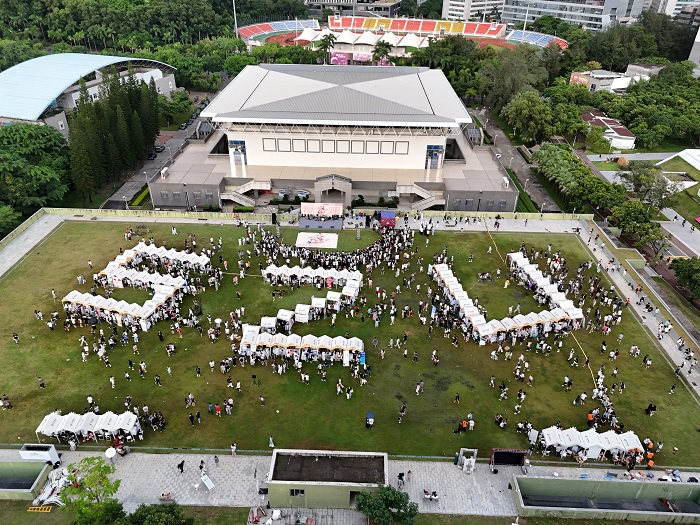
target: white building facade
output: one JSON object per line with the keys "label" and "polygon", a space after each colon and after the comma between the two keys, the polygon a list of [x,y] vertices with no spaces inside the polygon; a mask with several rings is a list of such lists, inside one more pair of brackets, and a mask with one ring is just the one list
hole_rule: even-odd
{"label": "white building facade", "polygon": [[644,0],[593,0],[573,1],[551,0],[504,0],[503,7],[502,21],[509,23],[530,23],[542,16],[550,15],[572,24],[579,25],[591,31],[599,31],[604,30],[612,23],[625,23],[635,20],[642,12],[644,5]]}
{"label": "white building facade", "polygon": [[503,6],[503,0],[443,0],[442,19],[457,21],[468,21],[472,20],[481,21],[488,21],[493,13],[501,13]]}

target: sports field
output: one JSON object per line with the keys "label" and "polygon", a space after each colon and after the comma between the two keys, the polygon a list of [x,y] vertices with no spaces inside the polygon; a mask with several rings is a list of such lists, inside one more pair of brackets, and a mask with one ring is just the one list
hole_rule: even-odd
{"label": "sports field", "polygon": [[[277,447],[374,450],[413,455],[451,455],[460,447],[473,447],[485,454],[493,447],[527,447],[525,437],[515,433],[515,422],[529,420],[539,429],[556,423],[586,429],[586,411],[596,405],[590,398],[594,382],[590,369],[570,367],[568,351],[573,347],[582,364],[588,354],[594,373],[603,363],[609,372],[616,365],[620,371],[617,380],[626,382],[625,393],[612,396],[620,420],[643,439],[647,436],[666,445],[656,459],[659,465],[697,465],[700,461],[697,439],[698,407],[630,312],[607,339],[611,349],[620,330],[625,334],[617,363],[600,354],[601,334],[580,330],[566,340],[563,353],[528,355],[534,381],[533,387],[512,381],[515,361],[490,360],[490,348],[462,342],[457,349],[435,329],[430,339],[416,317],[390,325],[387,315],[377,330],[372,323],[340,314],[334,328],[328,319],[307,325],[295,324],[294,333],[358,336],[364,340],[373,374],[362,388],[345,367],[333,365],[324,384],[311,363],[304,366],[311,379],[309,386],[301,383],[298,374],[273,375],[270,369],[236,367],[232,376],[243,383],[242,395],[226,387],[226,378],[217,369],[210,373],[207,362],[232,355],[224,338],[213,344],[192,329],[185,329],[184,339],[172,335],[166,322],[140,337],[138,360],[143,359],[149,367],[144,381],[133,371],[131,383],[122,376],[132,355],[130,347],[117,346],[109,355],[113,368],[106,368],[93,353],[83,364],[77,342],[83,333],[90,340],[89,329],[52,332],[32,314],[38,308],[46,316],[55,309],[62,312],[60,303],[52,304],[51,288],[61,297],[73,289],[88,293],[91,282],[78,287],[77,274],[91,275],[86,260],[91,259],[96,271],[139,240],[124,242],[123,231],[132,224],[67,222],[0,282],[3,308],[0,312],[0,393],[8,393],[16,409],[1,412],[0,443],[34,442],[34,430],[45,414],[53,410],[84,412],[87,395],[93,395],[102,410],[123,411],[123,398],[129,394],[136,404],[162,411],[169,424],[161,434],[146,428],[144,446],[190,448],[227,448],[234,440],[240,449],[266,450],[271,433]],[[494,252],[486,255],[491,239],[486,233],[436,233],[425,248],[425,237],[416,235],[417,254],[427,261],[444,246],[454,258],[454,271],[471,297],[477,297],[488,312],[487,319],[506,317],[509,307],[520,302],[523,313],[542,310],[522,287],[503,288],[502,279],[491,283],[478,283],[477,272],[508,270],[498,255],[516,250],[522,243],[541,251],[550,243],[566,257],[572,278],[579,263],[591,256],[577,237],[564,235],[494,234]],[[206,314],[225,319],[235,306],[246,306],[244,321],[257,325],[261,317],[309,301],[316,288],[300,288],[272,302],[271,289],[257,274],[259,259],[251,258],[251,274],[235,287],[229,273],[220,289],[201,295],[206,330]],[[233,269],[243,230],[232,226],[178,225],[178,236],[171,235],[170,225],[153,225],[149,236],[182,250],[185,233],[196,233],[200,246],[211,237],[223,237],[225,258]],[[404,288],[397,298],[398,309],[407,304],[417,309],[419,298],[424,300],[429,278],[417,273],[422,296]],[[351,231],[341,233],[339,249],[350,249],[372,242],[377,236],[365,230],[359,242]],[[221,402],[232,395],[236,404],[232,415],[218,418],[207,413],[208,402]],[[203,422],[191,427],[183,400],[190,391],[197,399]],[[371,274],[374,284],[390,290],[403,281],[391,272]],[[389,338],[401,336],[408,333],[409,360],[387,346]],[[487,386],[492,375],[511,384],[508,400],[498,402],[498,389]],[[653,366],[647,370],[627,352],[633,343],[652,358]],[[473,432],[457,435],[452,430],[471,411],[477,424]],[[147,292],[115,289],[114,298],[141,302],[147,298]],[[335,383],[339,377],[356,391],[351,401],[335,394]],[[514,415],[515,394],[520,387],[528,393],[520,415]],[[573,398],[585,390],[590,397],[585,406],[573,406]],[[497,412],[510,420],[504,432],[493,423]],[[170,341],[177,345],[177,354],[168,358],[163,347]],[[375,413],[374,430],[365,429],[365,413]],[[282,229],[285,242],[293,243],[297,229]],[[574,381],[573,389],[566,393],[561,385],[566,374]],[[408,409],[401,425],[396,414],[404,401]],[[644,414],[649,402],[659,407],[653,418]],[[425,380],[424,393],[415,396],[415,384]],[[441,361],[434,367],[429,358],[435,348]],[[368,305],[374,305],[375,296],[365,289]],[[166,335],[165,343],[157,340],[157,328]],[[153,375],[160,374],[163,386],[155,386]],[[41,375],[47,386],[42,391],[36,381]],[[679,384],[674,395],[667,394],[673,382]],[[386,359],[379,360],[379,348],[386,348]],[[110,388],[109,375],[116,377],[116,389]],[[462,399],[459,406],[452,402],[457,391]],[[12,342],[13,331],[20,335],[19,345]],[[264,408],[257,401],[261,394],[267,399]],[[516,345],[514,360],[525,349]],[[419,354],[418,364],[411,360],[414,350]],[[252,373],[262,385],[252,386]],[[376,350],[371,343],[375,336],[380,342]],[[197,365],[203,370],[200,378],[195,375]]]}

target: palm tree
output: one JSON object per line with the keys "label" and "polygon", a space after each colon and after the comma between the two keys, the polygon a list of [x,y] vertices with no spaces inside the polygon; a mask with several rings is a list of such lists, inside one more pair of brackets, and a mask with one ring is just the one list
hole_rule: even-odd
{"label": "palm tree", "polygon": [[333,48],[337,38],[334,34],[330,33],[323,36],[318,42],[318,48],[323,54],[324,60],[324,64],[330,63],[330,53]]}
{"label": "palm tree", "polygon": [[375,45],[372,53],[375,64],[379,65],[383,60],[387,59],[390,52],[392,48],[391,44],[385,41],[378,41]]}

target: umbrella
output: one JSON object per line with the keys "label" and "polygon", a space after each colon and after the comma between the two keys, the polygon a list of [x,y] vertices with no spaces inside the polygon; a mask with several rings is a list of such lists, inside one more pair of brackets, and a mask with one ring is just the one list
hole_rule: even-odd
{"label": "umbrella", "polygon": [[114,457],[115,456],[117,452],[115,448],[111,446],[105,451],[105,456],[110,459]]}
{"label": "umbrella", "polygon": [[366,417],[367,419],[374,418],[374,416],[373,412],[368,412],[366,415]]}

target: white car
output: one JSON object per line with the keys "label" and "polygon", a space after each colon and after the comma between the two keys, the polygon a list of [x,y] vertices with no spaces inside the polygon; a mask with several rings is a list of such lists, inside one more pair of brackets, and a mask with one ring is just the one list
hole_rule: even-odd
{"label": "white car", "polygon": [[285,189],[283,188],[279,190],[278,193],[279,198],[283,198],[284,196],[289,194],[289,192]]}
{"label": "white car", "polygon": [[307,190],[302,190],[304,189],[300,190],[297,190],[297,196],[301,199],[307,198],[310,196],[310,192]]}

